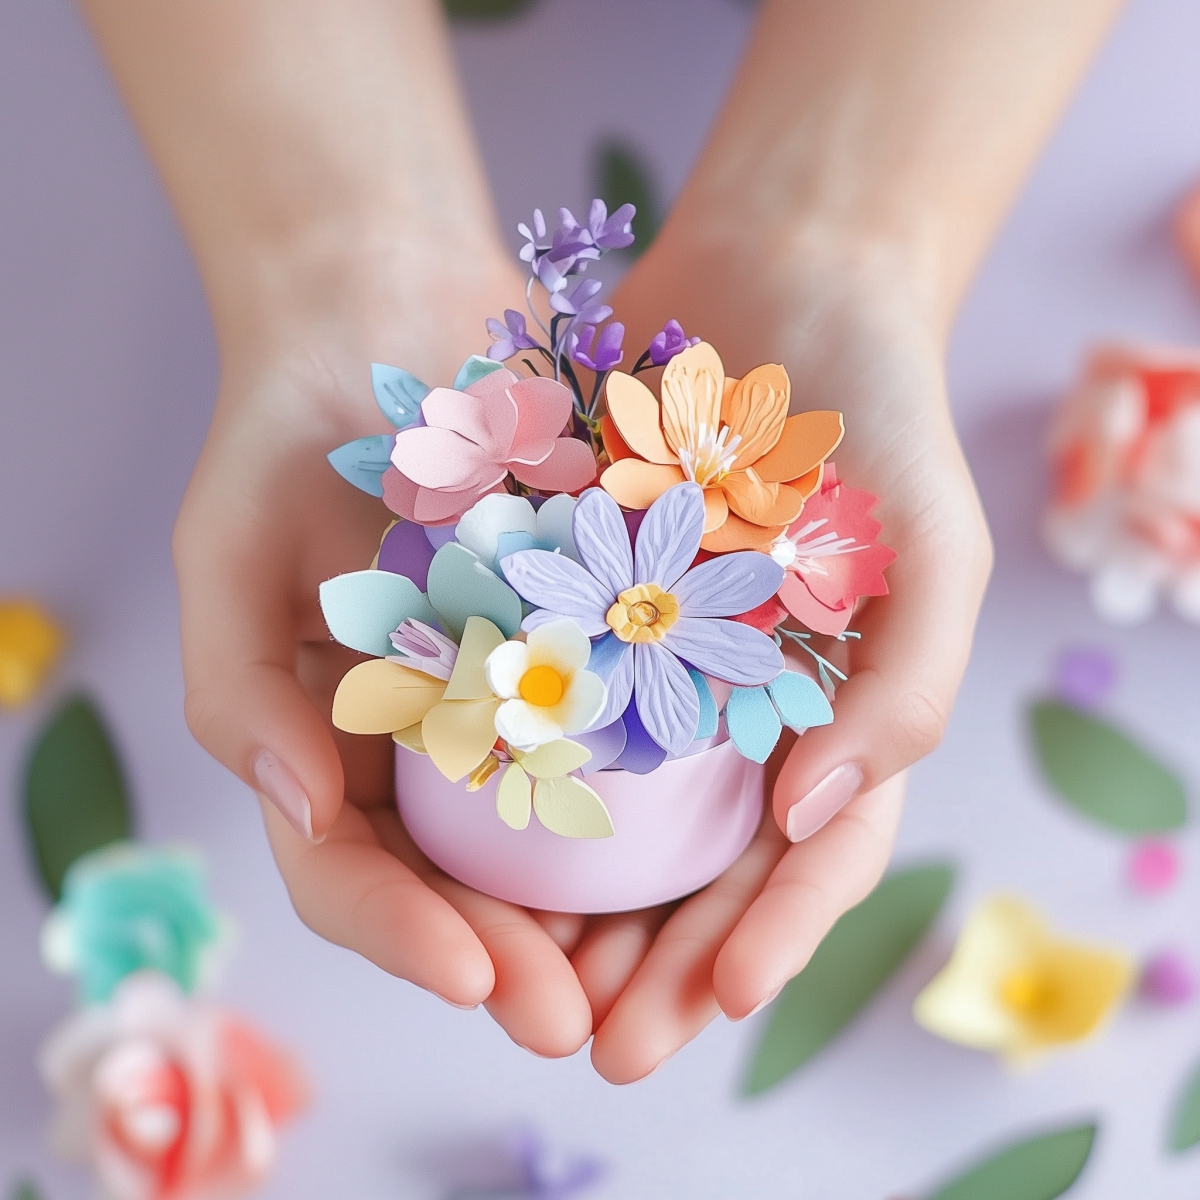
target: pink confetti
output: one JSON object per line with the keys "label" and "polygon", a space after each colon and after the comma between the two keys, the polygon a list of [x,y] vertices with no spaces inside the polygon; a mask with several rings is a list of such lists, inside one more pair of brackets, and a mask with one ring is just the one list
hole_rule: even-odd
{"label": "pink confetti", "polygon": [[1171,888],[1177,880],[1180,868],[1179,854],[1170,843],[1152,840],[1139,843],[1134,849],[1129,860],[1127,870],[1130,884],[1137,891],[1150,894],[1163,892]]}
{"label": "pink confetti", "polygon": [[1140,984],[1141,995],[1149,1002],[1164,1006],[1176,1006],[1185,1004],[1193,998],[1196,990],[1196,977],[1192,966],[1179,951],[1168,950],[1156,955],[1145,965]]}

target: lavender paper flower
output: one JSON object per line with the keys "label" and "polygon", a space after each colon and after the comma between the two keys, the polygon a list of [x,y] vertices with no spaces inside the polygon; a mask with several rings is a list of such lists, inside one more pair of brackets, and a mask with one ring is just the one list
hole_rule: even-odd
{"label": "lavender paper flower", "polygon": [[605,372],[618,365],[623,359],[622,345],[624,334],[624,324],[613,322],[604,327],[597,339],[595,325],[585,324],[567,335],[567,349],[569,356],[577,363],[595,372]]}
{"label": "lavender paper flower", "polygon": [[635,237],[632,231],[632,221],[637,209],[631,204],[623,204],[609,216],[605,202],[598,198],[593,200],[590,206],[587,227],[581,226],[567,209],[559,210],[564,229],[576,234],[601,250],[623,249],[634,243]]}
{"label": "lavender paper flower", "polygon": [[555,312],[576,318],[578,323],[596,325],[605,320],[613,313],[611,308],[595,301],[603,285],[599,280],[589,279],[581,279],[568,293],[564,290],[550,296],[550,306]]}
{"label": "lavender paper flower", "polygon": [[565,616],[575,621],[589,637],[599,637],[591,656],[598,674],[607,675],[608,700],[593,729],[620,718],[633,696],[638,717],[653,741],[673,755],[682,752],[695,738],[700,716],[700,700],[685,663],[710,676],[744,687],[770,682],[783,668],[783,657],[774,640],[751,626],[724,619],[750,611],[776,593],[784,573],[768,556],[752,550],[726,554],[692,567],[704,530],[705,511],[702,489],[687,481],[670,488],[646,511],[633,548],[621,509],[607,493],[597,487],[584,492],[575,509],[572,532],[582,564],[541,550],[521,551],[502,560],[505,576],[522,597],[539,608],[523,622],[526,630]]}
{"label": "lavender paper flower", "polygon": [[698,337],[688,338],[679,322],[674,319],[669,319],[663,329],[652,339],[647,352],[649,359],[653,366],[663,366],[681,351],[697,344],[702,340]]}
{"label": "lavender paper flower", "polygon": [[528,334],[525,317],[518,310],[506,309],[504,313],[504,324],[493,318],[487,318],[486,325],[489,335],[494,339],[493,344],[487,351],[487,357],[494,361],[504,361],[514,356],[518,350],[532,350],[538,348],[539,343]]}

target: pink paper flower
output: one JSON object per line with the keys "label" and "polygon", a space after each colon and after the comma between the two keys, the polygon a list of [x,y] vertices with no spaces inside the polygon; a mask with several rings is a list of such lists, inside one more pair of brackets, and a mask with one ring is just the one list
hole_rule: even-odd
{"label": "pink paper flower", "polygon": [[53,1034],[42,1051],[42,1074],[60,1102],[54,1137],[63,1154],[91,1161],[106,1196],[114,1200],[221,1200],[246,1194],[262,1181],[275,1159],[277,1127],[304,1105],[306,1093],[294,1062],[235,1017],[183,996],[171,979],[148,970],[126,977],[109,1003],[81,1009]]}
{"label": "pink paper flower", "polygon": [[382,478],[384,499],[390,509],[403,518],[424,525],[453,524],[485,494],[502,490],[505,477],[511,472],[518,481],[542,492],[577,492],[592,482],[598,469],[588,444],[563,435],[573,412],[572,395],[567,387],[549,378],[521,378],[502,367],[488,373],[461,393],[447,388],[434,388],[421,402],[422,425],[408,427],[397,433],[391,463]]}
{"label": "pink paper flower", "polygon": [[777,597],[791,614],[814,632],[835,636],[845,632],[860,597],[885,595],[889,591],[882,572],[896,557],[894,550],[875,542],[882,525],[870,515],[878,499],[866,490],[851,488],[839,482],[833,464],[827,462],[821,488],[807,500],[802,514],[770,548],[770,554],[787,572]]}

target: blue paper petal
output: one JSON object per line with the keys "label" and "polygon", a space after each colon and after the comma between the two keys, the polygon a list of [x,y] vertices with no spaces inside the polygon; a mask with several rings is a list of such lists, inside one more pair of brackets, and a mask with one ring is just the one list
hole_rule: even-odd
{"label": "blue paper petal", "polygon": [[453,385],[454,390],[462,391],[488,374],[495,370],[501,369],[503,364],[478,355],[472,355],[463,364],[456,375]]}
{"label": "blue paper petal", "polygon": [[615,765],[636,774],[649,774],[665,761],[667,752],[654,741],[644,727],[637,713],[635,703],[630,702],[622,718],[626,729],[626,744]]}
{"label": "blue paper petal", "polygon": [[774,748],[782,731],[780,719],[764,687],[734,688],[726,705],[725,715],[729,733],[741,755],[758,763],[764,763]]}
{"label": "blue paper petal", "polygon": [[581,776],[588,776],[611,765],[623,751],[626,743],[627,734],[623,721],[619,719],[600,728],[579,734],[570,734],[570,740],[579,743],[591,751],[592,757],[580,769]]}
{"label": "blue paper petal", "polygon": [[428,569],[435,552],[425,535],[425,529],[420,525],[407,521],[398,521],[386,534],[381,543],[376,565],[379,570],[389,571],[409,578],[420,590],[425,591],[427,586]]}
{"label": "blue paper petal", "polygon": [[510,639],[519,630],[522,618],[522,606],[516,592],[498,576],[486,567],[474,553],[458,543],[448,543],[437,551],[430,566],[428,576],[428,601],[437,612],[447,633],[457,640],[461,638],[468,616],[479,616],[491,621]]}
{"label": "blue paper petal", "polygon": [[497,565],[509,555],[536,547],[535,537],[524,531],[500,533],[497,537],[497,548],[495,559],[497,572],[503,574]]}
{"label": "blue paper petal", "polygon": [[419,416],[421,402],[432,389],[406,370],[373,362],[371,369],[373,390],[377,404],[385,417],[399,428],[405,428]]}
{"label": "blue paper petal", "polygon": [[805,675],[796,672],[784,671],[766,686],[784,724],[797,731],[831,723],[834,717],[832,708],[823,690],[816,681]]}
{"label": "blue paper petal", "polygon": [[587,669],[607,680],[630,647],[611,631],[592,643]]}
{"label": "blue paper petal", "polygon": [[366,654],[383,657],[394,652],[388,635],[406,619],[413,618],[430,624],[438,619],[425,597],[409,578],[387,571],[365,570],[341,575],[321,583],[319,590],[321,608],[331,634],[342,644]]}
{"label": "blue paper petal", "polygon": [[360,438],[338,447],[327,455],[328,461],[341,476],[356,487],[378,498],[383,497],[382,474],[390,464],[390,457],[395,441],[395,435],[388,434]]}
{"label": "blue paper petal", "polygon": [[718,708],[710,687],[702,673],[688,666],[688,672],[696,689],[700,704],[700,716],[696,735],[697,739],[712,737],[717,733],[719,720]]}

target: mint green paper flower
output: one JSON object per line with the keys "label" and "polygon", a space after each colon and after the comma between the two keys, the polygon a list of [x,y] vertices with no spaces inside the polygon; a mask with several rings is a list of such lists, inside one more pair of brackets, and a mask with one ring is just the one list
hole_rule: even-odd
{"label": "mint green paper flower", "polygon": [[204,977],[224,932],[224,924],[207,896],[204,865],[198,854],[183,848],[151,849],[132,843],[115,843],[83,856],[73,863],[64,877],[62,898],[43,926],[41,941],[43,960],[50,969],[77,977],[82,1000],[89,1003],[106,1002],[124,977],[140,969],[154,969],[174,979],[185,992],[191,992]]}

